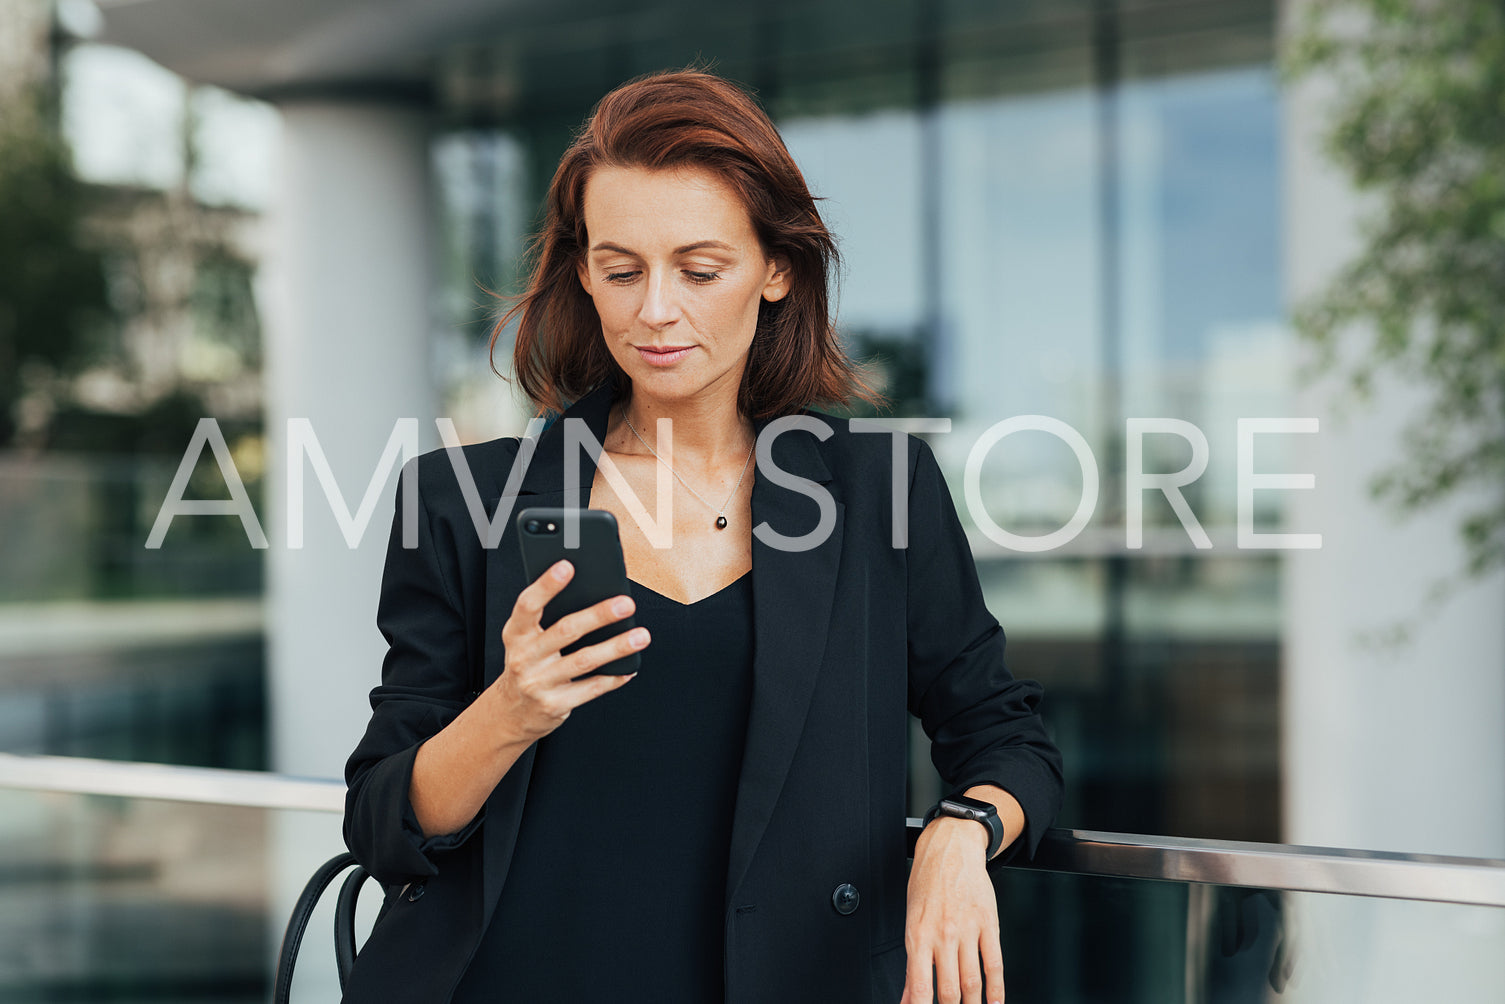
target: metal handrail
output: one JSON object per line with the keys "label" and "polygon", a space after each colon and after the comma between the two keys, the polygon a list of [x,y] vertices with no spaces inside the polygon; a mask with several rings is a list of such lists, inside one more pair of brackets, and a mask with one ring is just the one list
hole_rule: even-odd
{"label": "metal handrail", "polygon": [[262,772],[67,757],[0,753],[0,789],[6,788],[275,809],[344,812],[345,782],[341,780],[299,777]]}
{"label": "metal handrail", "polygon": [[1279,890],[1505,907],[1505,861],[1500,860],[1263,843],[1182,838],[1057,829],[1045,834],[1030,867],[1056,872]]}
{"label": "metal handrail", "polygon": [[[1112,833],[1054,828],[1044,836],[1033,861],[1021,867],[1058,873],[1464,904],[1505,908],[1505,861],[1499,860]],[[271,773],[0,753],[0,789],[18,789],[278,809],[342,812],[346,785],[340,780],[286,776]],[[921,821],[907,819],[912,838]]]}

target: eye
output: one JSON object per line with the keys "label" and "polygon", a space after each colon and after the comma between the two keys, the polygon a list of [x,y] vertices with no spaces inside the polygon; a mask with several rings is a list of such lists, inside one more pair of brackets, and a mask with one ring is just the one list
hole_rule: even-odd
{"label": "eye", "polygon": [[611,283],[624,284],[630,281],[639,274],[638,271],[630,270],[631,271],[609,272],[605,275],[605,281]]}
{"label": "eye", "polygon": [[687,270],[684,274],[693,282],[699,284],[706,284],[721,278],[720,272],[713,272],[691,271]]}

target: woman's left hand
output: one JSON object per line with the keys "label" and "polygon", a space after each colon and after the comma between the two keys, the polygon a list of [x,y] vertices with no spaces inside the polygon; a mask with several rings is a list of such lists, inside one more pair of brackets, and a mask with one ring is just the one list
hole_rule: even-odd
{"label": "woman's left hand", "polygon": [[973,820],[941,817],[926,825],[917,842],[908,885],[905,942],[908,958],[905,991],[901,1004],[1003,1004],[1003,966],[995,891],[986,867],[988,831]]}

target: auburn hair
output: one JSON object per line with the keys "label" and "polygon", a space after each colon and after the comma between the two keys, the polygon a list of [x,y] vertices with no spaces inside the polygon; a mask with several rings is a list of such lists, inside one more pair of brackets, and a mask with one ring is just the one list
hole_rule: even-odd
{"label": "auburn hair", "polygon": [[514,317],[518,322],[513,353],[514,378],[540,412],[557,412],[605,381],[612,381],[620,398],[630,382],[608,351],[594,304],[580,283],[577,268],[589,247],[583,211],[585,187],[600,166],[658,169],[701,168],[714,172],[739,195],[766,255],[789,262],[790,291],[776,302],[762,301],[738,396],[738,409],[750,419],[785,414],[817,403],[842,405],[856,399],[877,403],[881,398],[859,374],[839,343],[829,310],[828,283],[839,259],[837,249],[800,171],[768,116],[746,91],[713,73],[690,69],[649,74],[618,87],[598,102],[560,161],[547,193],[545,218],[531,242],[528,287],[492,328],[489,347],[494,371],[496,343]]}

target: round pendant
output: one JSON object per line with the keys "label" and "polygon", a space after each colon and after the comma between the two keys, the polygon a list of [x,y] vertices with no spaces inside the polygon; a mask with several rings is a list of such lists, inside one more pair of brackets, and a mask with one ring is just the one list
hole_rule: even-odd
{"label": "round pendant", "polygon": [[718,515],[715,522],[716,529],[724,529],[728,524],[727,518],[723,515]]}

